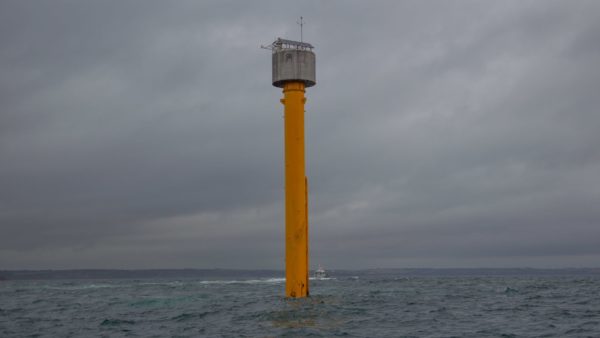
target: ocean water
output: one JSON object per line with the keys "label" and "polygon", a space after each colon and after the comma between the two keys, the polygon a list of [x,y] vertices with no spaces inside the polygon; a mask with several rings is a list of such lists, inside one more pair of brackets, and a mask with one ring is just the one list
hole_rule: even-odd
{"label": "ocean water", "polygon": [[600,276],[499,276],[491,277],[457,276],[400,277],[391,275],[378,276],[360,275],[311,281],[311,297],[306,299],[287,299],[283,298],[284,282],[283,278],[204,279],[74,280],[0,281],[0,337],[81,337],[94,336],[117,337],[325,337],[341,336],[356,337],[600,337]]}

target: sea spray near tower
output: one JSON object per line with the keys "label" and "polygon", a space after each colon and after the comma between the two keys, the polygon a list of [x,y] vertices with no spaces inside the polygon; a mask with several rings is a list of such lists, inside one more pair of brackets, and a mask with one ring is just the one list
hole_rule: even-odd
{"label": "sea spray near tower", "polygon": [[285,251],[286,271],[286,297],[305,297],[309,295],[309,273],[308,264],[309,258],[308,235],[308,179],[305,173],[304,107],[306,100],[305,95],[305,88],[316,85],[316,73],[314,48],[310,43],[294,41],[279,38],[270,45],[264,48],[272,50],[272,85],[283,89],[283,97],[280,102],[284,105],[285,172],[285,202],[286,208],[285,217],[286,221],[285,229],[286,247]]}

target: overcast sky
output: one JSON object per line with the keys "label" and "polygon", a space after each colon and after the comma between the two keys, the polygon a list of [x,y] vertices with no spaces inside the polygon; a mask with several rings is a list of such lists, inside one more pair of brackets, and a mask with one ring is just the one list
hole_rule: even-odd
{"label": "overcast sky", "polygon": [[271,53],[258,47],[280,37],[299,40],[298,16],[305,17],[304,39],[317,47],[317,85],[307,90],[307,169],[309,185],[311,267],[342,268],[410,267],[600,267],[600,1],[186,1],[0,1],[0,269],[81,268],[284,268],[283,124],[280,88],[271,87]]}

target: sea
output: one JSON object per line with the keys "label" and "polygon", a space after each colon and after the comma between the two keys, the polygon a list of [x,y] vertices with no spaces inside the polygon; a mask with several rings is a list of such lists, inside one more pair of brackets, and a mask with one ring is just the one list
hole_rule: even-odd
{"label": "sea", "polygon": [[310,297],[302,299],[288,299],[283,296],[285,283],[281,272],[227,272],[217,270],[194,274],[145,274],[141,276],[118,274],[111,278],[109,273],[86,273],[75,276],[55,273],[45,277],[23,273],[5,277],[0,282],[0,337],[334,337],[338,336],[353,337],[600,337],[600,274],[598,270],[587,273],[550,273],[531,270],[520,271],[474,270],[378,270],[329,272],[329,278],[310,281]]}

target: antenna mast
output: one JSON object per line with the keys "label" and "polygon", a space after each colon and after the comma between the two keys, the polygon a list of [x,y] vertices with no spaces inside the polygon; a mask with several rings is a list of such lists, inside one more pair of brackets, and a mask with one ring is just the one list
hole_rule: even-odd
{"label": "antenna mast", "polygon": [[300,25],[301,38],[300,41],[303,42],[303,23],[304,25],[303,17],[301,16],[299,21],[296,22]]}

